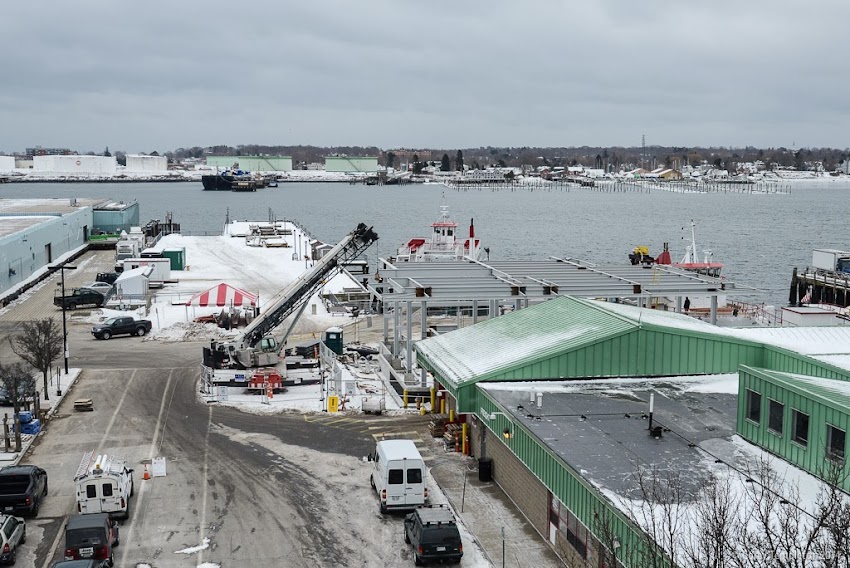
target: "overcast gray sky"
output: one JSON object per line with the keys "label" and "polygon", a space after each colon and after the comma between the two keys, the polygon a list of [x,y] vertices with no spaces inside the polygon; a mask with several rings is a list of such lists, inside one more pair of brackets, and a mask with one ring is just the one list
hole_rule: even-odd
{"label": "overcast gray sky", "polygon": [[850,1],[846,0],[670,0],[506,1],[318,0],[293,2],[277,0],[187,0],[128,2],[113,0],[2,2],[0,17],[0,151],[17,151],[35,144],[99,150],[106,146],[133,152],[219,144],[375,145],[383,148],[420,147],[639,145],[643,133],[651,145],[849,147],[850,113],[848,109]]}

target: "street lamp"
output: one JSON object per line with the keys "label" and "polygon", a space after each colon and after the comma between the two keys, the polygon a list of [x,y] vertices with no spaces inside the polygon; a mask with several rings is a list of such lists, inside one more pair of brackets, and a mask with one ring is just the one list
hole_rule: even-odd
{"label": "street lamp", "polygon": [[69,354],[67,338],[66,309],[66,303],[64,302],[65,290],[65,285],[64,270],[76,270],[77,266],[72,266],[61,264],[59,265],[49,266],[48,268],[55,270],[59,270],[61,275],[61,294],[63,298],[62,305],[63,340],[64,368],[66,376],[69,372]]}

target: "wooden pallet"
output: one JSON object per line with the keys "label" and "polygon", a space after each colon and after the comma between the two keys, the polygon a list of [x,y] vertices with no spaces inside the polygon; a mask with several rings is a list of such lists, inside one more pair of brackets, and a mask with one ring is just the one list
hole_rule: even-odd
{"label": "wooden pallet", "polygon": [[86,399],[78,399],[74,401],[74,409],[77,411],[94,411],[92,399],[88,398]]}

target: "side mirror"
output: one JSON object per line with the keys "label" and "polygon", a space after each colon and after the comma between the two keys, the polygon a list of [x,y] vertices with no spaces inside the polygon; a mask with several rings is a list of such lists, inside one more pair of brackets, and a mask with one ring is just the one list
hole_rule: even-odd
{"label": "side mirror", "polygon": [[134,471],[134,469],[128,469],[127,472],[129,473],[133,473]]}

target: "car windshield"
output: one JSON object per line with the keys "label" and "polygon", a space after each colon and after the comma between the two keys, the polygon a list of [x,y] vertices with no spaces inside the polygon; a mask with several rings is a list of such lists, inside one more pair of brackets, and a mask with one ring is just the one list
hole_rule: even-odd
{"label": "car windshield", "polygon": [[115,324],[118,320],[118,318],[108,318],[104,323],[104,325],[111,325]]}
{"label": "car windshield", "polygon": [[456,543],[460,540],[458,531],[456,527],[429,527],[425,530],[423,530],[422,535],[421,542],[425,544],[451,544]]}
{"label": "car windshield", "polygon": [[90,546],[97,546],[104,543],[104,529],[96,527],[83,528],[66,531],[66,546],[70,548]]}

